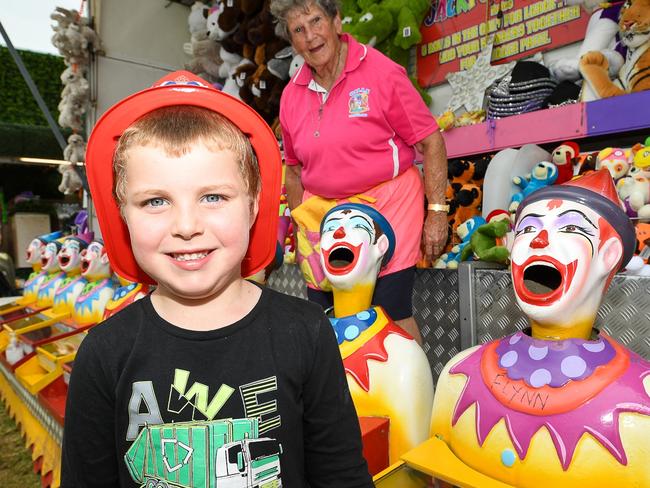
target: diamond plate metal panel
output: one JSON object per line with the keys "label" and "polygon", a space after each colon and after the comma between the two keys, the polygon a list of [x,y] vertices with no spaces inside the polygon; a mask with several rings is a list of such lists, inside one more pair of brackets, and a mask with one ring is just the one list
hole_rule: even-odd
{"label": "diamond plate metal panel", "polygon": [[299,266],[294,264],[285,264],[272,272],[268,280],[267,285],[271,288],[289,295],[305,299],[307,299],[306,285],[301,272]]}
{"label": "diamond plate metal panel", "polygon": [[[446,363],[460,350],[458,274],[455,270],[417,269],[413,297],[414,316],[420,328],[423,339],[423,348],[429,361],[435,382]],[[305,284],[298,266],[285,264],[280,269],[274,270],[268,281],[268,287],[295,296],[306,298]]]}
{"label": "diamond plate metal panel", "polygon": [[423,348],[431,366],[434,382],[436,382],[445,364],[460,351],[460,328],[459,307],[458,274],[455,270],[429,269],[417,269],[414,287],[413,302],[414,316],[420,328],[423,339]]}
{"label": "diamond plate metal panel", "polygon": [[[650,360],[650,277],[632,276],[618,274],[614,278],[597,315],[595,326],[604,331],[627,347]],[[475,268],[474,272],[476,316],[474,321],[476,328],[476,336],[479,343],[484,343],[527,327],[528,321],[516,302],[509,272],[504,269],[500,270]]]}

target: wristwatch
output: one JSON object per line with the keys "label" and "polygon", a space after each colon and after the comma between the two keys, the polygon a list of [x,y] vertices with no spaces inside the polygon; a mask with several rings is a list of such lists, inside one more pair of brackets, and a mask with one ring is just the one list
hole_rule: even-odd
{"label": "wristwatch", "polygon": [[429,211],[444,212],[448,212],[450,208],[450,206],[446,204],[441,204],[431,203],[427,205],[427,210]]}

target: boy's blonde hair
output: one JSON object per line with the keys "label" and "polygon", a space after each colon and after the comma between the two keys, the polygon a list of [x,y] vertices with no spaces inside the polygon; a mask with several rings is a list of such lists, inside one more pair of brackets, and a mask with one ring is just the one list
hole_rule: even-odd
{"label": "boy's blonde hair", "polygon": [[126,129],[117,143],[113,159],[113,195],[120,209],[124,208],[126,193],[126,166],[130,149],[136,146],[158,146],[170,157],[179,157],[190,152],[194,143],[201,142],[212,151],[231,150],[234,154],[252,206],[261,189],[259,165],[249,139],[229,119],[214,111],[196,106],[180,105],[160,108],[146,114]]}

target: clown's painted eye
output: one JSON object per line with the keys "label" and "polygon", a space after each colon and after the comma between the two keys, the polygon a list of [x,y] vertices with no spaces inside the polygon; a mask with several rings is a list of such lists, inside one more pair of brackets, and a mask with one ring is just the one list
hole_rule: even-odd
{"label": "clown's painted eye", "polygon": [[528,225],[524,227],[519,229],[518,228],[517,235],[522,234],[530,233],[535,232],[537,231],[536,227],[532,225]]}
{"label": "clown's painted eye", "polygon": [[589,229],[585,227],[573,224],[568,224],[560,229],[561,232],[571,233],[575,233],[589,235],[589,236],[594,235],[592,231]]}

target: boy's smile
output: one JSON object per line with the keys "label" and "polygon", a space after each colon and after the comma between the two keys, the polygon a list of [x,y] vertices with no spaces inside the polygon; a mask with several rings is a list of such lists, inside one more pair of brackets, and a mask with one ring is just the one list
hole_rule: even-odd
{"label": "boy's smile", "polygon": [[155,146],[136,146],[130,149],[126,175],[126,198],[124,214],[130,234],[134,254],[141,268],[158,282],[159,293],[182,299],[206,299],[227,290],[230,285],[241,278],[240,267],[248,247],[250,229],[257,211],[257,203],[251,208],[250,199],[233,153],[227,150],[212,151],[201,143],[195,143],[189,152],[178,157],[167,155],[163,149]]}

